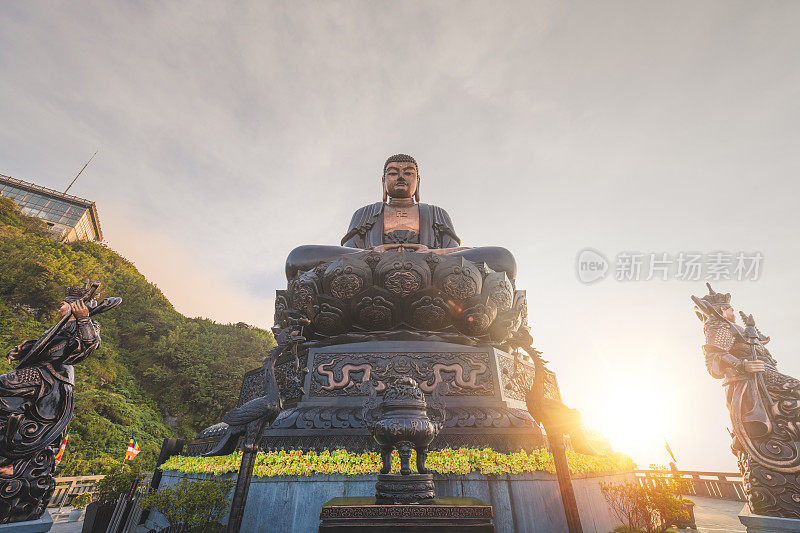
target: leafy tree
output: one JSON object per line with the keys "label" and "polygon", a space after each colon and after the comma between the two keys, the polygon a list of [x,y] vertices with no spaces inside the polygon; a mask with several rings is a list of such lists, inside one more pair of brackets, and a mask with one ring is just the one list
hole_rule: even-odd
{"label": "leafy tree", "polygon": [[616,483],[600,483],[601,491],[615,516],[622,523],[621,527],[614,530],[623,533],[631,533],[644,532],[650,533],[667,531],[669,526],[678,523],[687,521],[689,517],[685,505],[690,502],[682,498],[678,495],[679,488],[671,477],[666,477],[662,481],[644,486],[636,481],[628,481]]}
{"label": "leafy tree", "polygon": [[230,505],[227,499],[234,485],[234,479],[225,479],[195,480],[183,479],[176,484],[161,488],[157,491],[146,494],[142,498],[142,505],[147,508],[152,508],[163,514],[171,526],[182,526],[192,528],[202,528],[197,531],[210,531],[214,524],[218,525]]}
{"label": "leafy tree", "polygon": [[106,476],[98,482],[96,488],[97,500],[101,505],[112,504],[116,502],[120,495],[127,494],[133,487],[134,483],[142,481],[144,477],[140,466],[136,465],[124,465],[123,467],[112,473]]}
{"label": "leafy tree", "polygon": [[638,482],[630,481],[617,483],[610,483],[600,482],[601,490],[614,515],[628,531],[650,531],[652,519],[647,503],[646,491]]}

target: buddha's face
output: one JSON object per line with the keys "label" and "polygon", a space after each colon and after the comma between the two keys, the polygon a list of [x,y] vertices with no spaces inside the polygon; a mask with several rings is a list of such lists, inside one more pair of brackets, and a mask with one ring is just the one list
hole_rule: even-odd
{"label": "buddha's face", "polygon": [[383,178],[384,187],[389,197],[394,198],[413,198],[419,184],[419,176],[415,165],[411,162],[390,162],[386,168]]}

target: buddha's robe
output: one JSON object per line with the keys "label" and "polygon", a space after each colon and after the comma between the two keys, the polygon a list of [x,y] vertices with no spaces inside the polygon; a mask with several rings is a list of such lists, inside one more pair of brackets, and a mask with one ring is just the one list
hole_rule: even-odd
{"label": "buddha's robe", "polygon": [[[358,209],[353,215],[347,233],[342,239],[341,244],[346,247],[364,249],[389,243],[384,232],[383,213],[385,204],[381,201]],[[456,234],[451,220],[447,212],[440,207],[428,204],[418,203],[419,213],[419,244],[424,245],[431,249],[437,249],[454,248],[460,246],[461,241]]]}
{"label": "buddha's robe", "polygon": [[[343,246],[309,245],[299,246],[292,251],[286,261],[286,276],[289,281],[299,272],[310,270],[320,263],[345,255],[384,244],[397,243],[395,232],[389,235],[384,234],[384,202],[378,202],[358,209],[353,215],[347,232],[341,242]],[[419,203],[419,232],[405,232],[405,238],[412,233],[412,240],[405,241],[423,245],[433,250],[445,250],[459,247],[461,242],[454,229],[449,214],[442,208],[429,204]],[[513,282],[516,276],[516,263],[512,254],[505,248],[492,246],[457,250],[449,254],[467,259],[473,262],[483,262],[494,271],[504,271]]]}

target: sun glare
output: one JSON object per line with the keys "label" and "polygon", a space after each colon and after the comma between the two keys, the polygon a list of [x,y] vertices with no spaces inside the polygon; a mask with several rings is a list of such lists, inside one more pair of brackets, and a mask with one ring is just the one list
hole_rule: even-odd
{"label": "sun glare", "polygon": [[651,463],[666,464],[669,460],[664,445],[664,438],[671,426],[671,410],[664,389],[655,378],[646,379],[641,376],[616,376],[612,383],[609,383],[602,400],[583,410],[585,424],[589,427],[598,430],[609,439],[614,450],[630,455],[640,468],[645,468]]}

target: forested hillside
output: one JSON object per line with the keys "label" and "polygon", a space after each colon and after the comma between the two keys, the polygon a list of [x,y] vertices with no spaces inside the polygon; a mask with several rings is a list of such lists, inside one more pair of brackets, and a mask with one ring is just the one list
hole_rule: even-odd
{"label": "forested hillside", "polygon": [[[130,437],[136,438],[143,452],[134,460],[152,468],[163,438],[177,436],[192,437],[200,429],[218,421],[225,412],[235,405],[243,373],[258,366],[274,342],[270,333],[244,324],[224,325],[205,319],[187,318],[176,311],[158,288],[139,273],[132,263],[103,245],[89,242],[62,244],[50,240],[43,222],[20,214],[12,200],[0,197],[0,356],[25,339],[34,339],[54,323],[64,287],[79,284],[86,278],[102,282],[101,296],[121,296],[124,303],[118,308],[100,316],[102,346],[93,356],[76,366],[76,407],[64,460],[55,475],[98,474],[118,469]],[[0,374],[11,370],[4,357],[0,363]]]}

